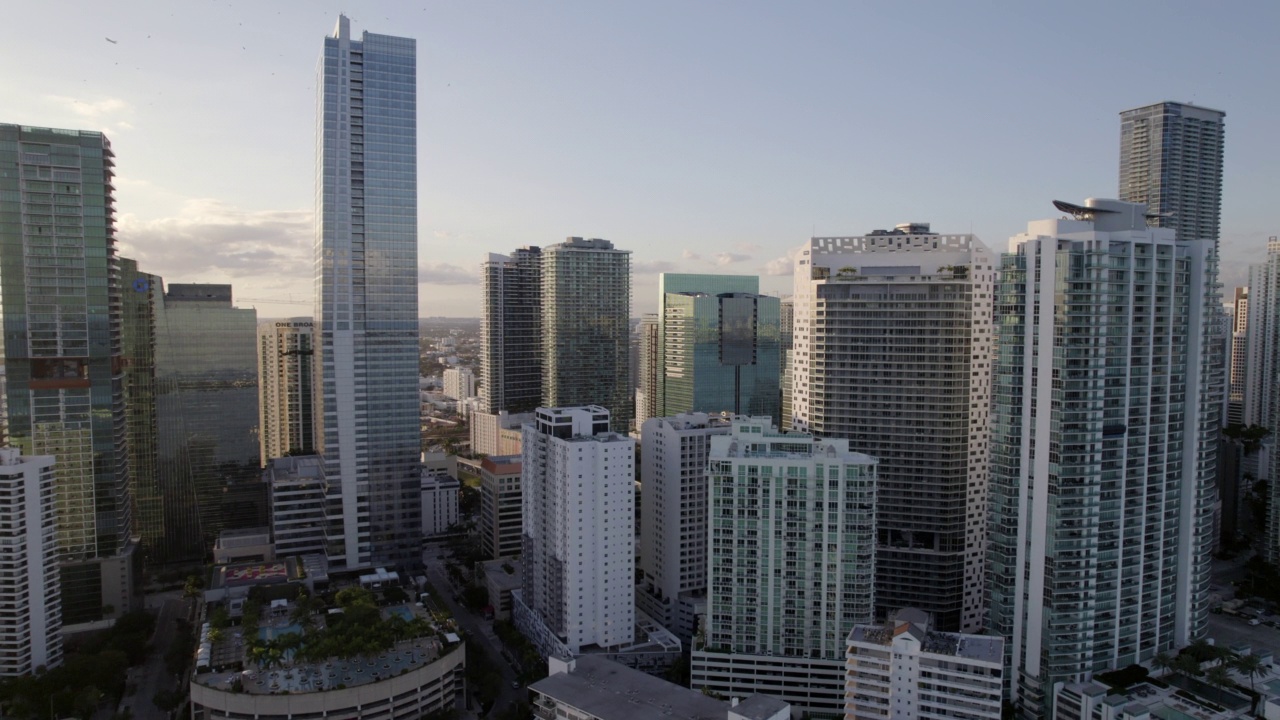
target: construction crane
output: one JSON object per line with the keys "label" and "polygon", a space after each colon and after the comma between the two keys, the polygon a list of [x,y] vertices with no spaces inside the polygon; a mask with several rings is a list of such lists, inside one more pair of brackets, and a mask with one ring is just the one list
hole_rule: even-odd
{"label": "construction crane", "polygon": [[299,300],[287,299],[265,298],[256,298],[236,297],[235,302],[266,304],[284,304],[299,305],[314,306],[314,300]]}

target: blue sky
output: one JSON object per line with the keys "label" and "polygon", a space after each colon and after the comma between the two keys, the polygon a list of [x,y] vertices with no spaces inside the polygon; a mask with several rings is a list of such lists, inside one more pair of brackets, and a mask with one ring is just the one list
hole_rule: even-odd
{"label": "blue sky", "polygon": [[354,30],[411,36],[418,39],[421,315],[476,316],[479,264],[487,252],[554,243],[570,235],[607,238],[635,253],[634,314],[654,309],[658,271],[760,273],[765,291],[790,293],[790,252],[812,235],[858,234],[906,221],[928,221],[939,232],[974,232],[998,250],[1030,220],[1056,215],[1049,201],[1116,194],[1120,110],[1168,99],[1226,110],[1227,130],[1222,231],[1225,286],[1241,283],[1245,264],[1262,260],[1268,236],[1280,234],[1277,199],[1280,46],[1271,37],[1280,25],[1280,4],[1257,2],[988,3],[984,2],[420,2],[46,2],[6,8],[7,38],[0,45],[0,122],[107,130],[117,153],[121,250],[170,282],[227,282],[265,318],[310,313],[316,61],[340,10],[352,18]]}

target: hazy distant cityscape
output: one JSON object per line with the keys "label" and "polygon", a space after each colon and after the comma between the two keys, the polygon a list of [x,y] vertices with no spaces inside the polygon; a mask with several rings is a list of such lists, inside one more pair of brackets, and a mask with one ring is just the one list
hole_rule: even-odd
{"label": "hazy distant cityscape", "polygon": [[[315,197],[313,257],[293,269],[313,286],[314,299],[262,299],[278,290],[159,274],[143,257],[127,257],[125,157],[102,129],[44,127],[36,117],[0,118],[0,420],[0,718],[666,720],[844,718],[848,720],[1189,720],[1280,719],[1280,464],[1273,453],[1280,416],[1280,241],[1274,236],[1247,251],[1247,285],[1223,286],[1222,222],[1228,111],[1177,101],[1116,107],[1118,179],[1085,197],[1043,197],[1012,238],[981,236],[919,216],[787,240],[779,272],[728,273],[737,256],[692,247],[683,254],[725,273],[634,259],[644,241],[529,235],[473,251],[480,298],[471,317],[428,316],[434,247],[421,237],[419,143],[425,48],[394,25],[339,16],[329,35],[315,35],[315,137]],[[636,279],[656,272],[656,292]]]}

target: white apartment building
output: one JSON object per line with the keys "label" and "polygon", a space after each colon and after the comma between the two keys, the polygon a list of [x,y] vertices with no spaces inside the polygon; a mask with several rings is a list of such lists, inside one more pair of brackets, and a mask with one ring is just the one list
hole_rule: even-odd
{"label": "white apartment building", "polygon": [[257,327],[258,352],[260,452],[263,463],[288,454],[311,454],[315,452],[314,431],[314,364],[313,321],[311,317],[296,317],[278,321],[261,321]]}
{"label": "white apartment building", "polygon": [[276,556],[280,558],[325,552],[325,545],[327,484],[323,460],[317,456],[291,456],[269,460],[263,479],[268,483],[270,495],[270,513],[271,533],[275,546]]}
{"label": "white apartment building", "polygon": [[641,457],[641,475],[643,486],[641,494],[640,579],[636,594],[637,606],[675,634],[686,644],[690,643],[696,631],[697,616],[705,612],[707,580],[708,479],[707,466],[711,437],[728,434],[731,429],[731,417],[704,413],[688,413],[666,418],[649,418],[642,426]]}
{"label": "white apartment building", "polygon": [[519,603],[530,612],[515,612],[522,631],[546,653],[561,645],[576,655],[586,646],[608,648],[632,643],[636,621],[634,601],[634,440],[610,431],[610,413],[604,407],[537,408],[534,421],[523,428],[523,558],[526,583]]}
{"label": "white apartment building", "polygon": [[943,716],[971,720],[1000,720],[1003,690],[1003,639],[998,637],[933,631],[927,613],[914,609],[903,609],[885,624],[855,626],[848,636],[846,703],[845,720],[914,720]]}
{"label": "white apartment building", "polygon": [[886,618],[899,609],[913,607],[927,612],[940,630],[973,632],[982,627],[991,376],[993,360],[993,255],[973,234],[934,234],[927,223],[910,223],[858,237],[812,237],[797,259],[795,279],[791,414],[795,428],[825,438],[841,438],[877,459],[877,618]]}
{"label": "white apartment building", "polygon": [[1143,662],[1204,635],[1208,614],[1209,567],[1221,397],[1213,378],[1213,321],[1219,312],[1212,243],[1176,240],[1172,229],[1147,227],[1145,205],[1089,198],[1083,206],[1056,201],[1055,206],[1073,218],[1036,221],[1011,241],[1012,252],[1004,256],[998,286],[1000,331],[994,392],[989,571],[989,631],[1007,638],[1009,693],[1023,716],[1052,717],[1055,689],[1107,669]]}
{"label": "white apartment building", "polygon": [[0,540],[0,565],[4,570],[0,577],[0,659],[0,678],[32,674],[40,667],[51,668],[62,663],[62,610],[59,565],[60,554],[56,525],[57,515],[55,495],[56,476],[54,456],[22,456],[17,448],[0,448]]}
{"label": "white apartment building", "polygon": [[446,368],[442,374],[443,391],[444,395],[455,400],[463,400],[476,396],[476,378],[474,373],[470,368],[462,367]]}
{"label": "white apartment building", "polygon": [[461,485],[459,480],[445,473],[426,468],[421,470],[422,514],[422,534],[427,537],[443,533],[459,522],[459,496]]}
{"label": "white apartment building", "polygon": [[709,513],[708,602],[706,618],[692,647],[691,686],[732,697],[762,692],[785,700],[800,712],[830,715],[845,712],[846,637],[851,627],[872,621],[874,601],[876,459],[850,450],[845,439],[819,439],[804,433],[779,433],[768,418],[734,419],[731,434],[712,437],[709,464]]}

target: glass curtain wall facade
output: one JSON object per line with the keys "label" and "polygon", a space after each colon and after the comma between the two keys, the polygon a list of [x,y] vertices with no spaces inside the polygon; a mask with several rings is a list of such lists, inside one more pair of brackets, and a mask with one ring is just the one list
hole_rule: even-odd
{"label": "glass curtain wall facade", "polygon": [[514,413],[533,412],[540,402],[542,390],[541,291],[541,249],[535,245],[518,249],[509,256],[491,253],[482,268],[481,372],[479,392],[483,412],[494,414],[503,411]]}
{"label": "glass curtain wall facade", "polygon": [[616,250],[610,241],[572,237],[564,242],[547,247],[542,254],[542,279],[543,407],[599,405],[609,410],[613,432],[627,433],[633,417],[634,396],[629,382],[630,346],[630,251]]}
{"label": "glass curtain wall facade", "polygon": [[163,291],[161,278],[139,270],[136,260],[121,258],[121,267],[123,352],[125,359],[125,399],[132,487],[131,492],[135,528],[140,539],[144,558],[148,563],[155,562],[164,554],[162,549],[165,524],[165,509],[158,471],[158,423],[156,400],[156,300]]}
{"label": "glass curtain wall facade", "polygon": [[663,401],[659,411],[664,416],[693,412],[726,412],[778,418],[780,378],[779,299],[746,292],[711,294],[699,292],[669,292],[664,295],[662,373]]}
{"label": "glass curtain wall facade", "polygon": [[99,132],[0,125],[0,240],[0,309],[2,313],[8,441],[25,455],[54,455],[57,459],[58,541],[62,552],[61,576],[64,626],[111,618],[131,609],[138,600],[140,565],[135,562],[124,384],[119,266],[116,251],[113,193],[114,157],[109,140]]}
{"label": "glass curtain wall facade", "polygon": [[1217,450],[1217,426],[1207,382],[1211,314],[1218,304],[1210,244],[1175,241],[1173,231],[1146,228],[1141,205],[1090,199],[1085,207],[1057,204],[1078,219],[1034,221],[1003,258],[997,289],[998,350],[994,383],[989,562],[989,631],[1005,637],[1010,696],[1024,717],[1050,717],[1056,684],[1084,681],[1091,673],[1150,661],[1157,653],[1184,646],[1205,633]]}
{"label": "glass curtain wall facade", "polygon": [[256,310],[233,308],[231,285],[170,284],[156,309],[156,415],[158,423],[158,469],[166,519],[148,557],[158,563],[203,561],[221,530],[266,525],[266,491],[261,479],[258,433],[258,373],[256,343]]}
{"label": "glass curtain wall facade", "polygon": [[810,239],[796,274],[795,386],[799,399],[792,410],[800,427],[823,437],[846,438],[854,448],[879,458],[877,506],[877,617],[887,619],[895,611],[912,607],[929,613],[940,631],[976,632],[983,624],[983,568],[991,374],[993,257],[975,236],[932,233],[919,223],[863,236]]}
{"label": "glass curtain wall facade", "polygon": [[317,449],[324,458],[330,492],[328,557],[335,567],[355,568],[418,561],[421,535],[421,511],[418,460],[421,450],[418,397],[417,177],[416,110],[416,45],[413,39],[367,33],[353,40],[348,18],[340,17],[332,37],[325,38],[318,78],[316,296],[319,359],[316,403]]}

